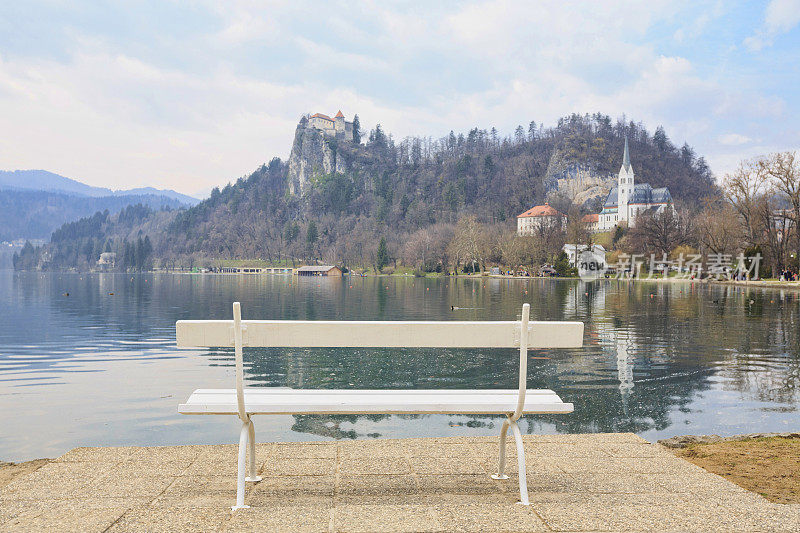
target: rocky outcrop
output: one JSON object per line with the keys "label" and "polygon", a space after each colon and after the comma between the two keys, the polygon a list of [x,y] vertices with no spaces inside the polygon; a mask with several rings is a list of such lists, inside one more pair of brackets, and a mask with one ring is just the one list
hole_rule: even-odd
{"label": "rocky outcrop", "polygon": [[599,172],[589,166],[578,164],[562,165],[552,159],[545,179],[545,183],[548,192],[558,191],[564,194],[575,204],[588,210],[593,211],[604,202],[611,188],[616,185],[616,178],[612,174]]}
{"label": "rocky outcrop", "polygon": [[288,187],[291,195],[302,195],[306,189],[310,181],[314,176],[328,174],[335,172],[345,173],[346,167],[344,159],[337,156],[337,142],[345,141],[326,138],[323,133],[313,127],[306,127],[302,122],[297,127],[294,140],[288,162]]}

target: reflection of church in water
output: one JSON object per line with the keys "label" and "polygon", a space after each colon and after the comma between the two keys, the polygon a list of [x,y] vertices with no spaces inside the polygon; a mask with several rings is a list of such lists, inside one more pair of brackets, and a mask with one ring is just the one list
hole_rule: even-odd
{"label": "reflection of church in water", "polygon": [[595,337],[595,342],[601,346],[603,353],[613,356],[616,367],[616,377],[624,411],[627,413],[628,403],[635,387],[634,374],[635,360],[638,349],[635,333],[623,325],[617,325],[613,323],[606,306],[607,286],[609,282],[599,281],[587,283],[581,282],[568,291],[564,307],[564,318],[570,320],[579,320],[586,321],[586,317],[596,317],[593,321],[594,330],[589,333]]}

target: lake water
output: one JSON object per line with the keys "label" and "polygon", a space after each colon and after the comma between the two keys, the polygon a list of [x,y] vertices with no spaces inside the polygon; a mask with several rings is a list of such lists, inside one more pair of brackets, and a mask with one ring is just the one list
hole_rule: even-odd
{"label": "lake water", "polygon": [[[684,434],[797,430],[800,425],[800,293],[787,291],[684,283],[554,280],[368,278],[294,279],[290,276],[154,274],[61,274],[0,272],[0,461],[56,456],[75,446],[120,445],[158,445],[238,442],[238,425],[235,417],[177,415],[176,408],[196,388],[234,387],[233,350],[178,350],[175,346],[175,320],[231,318],[231,302],[241,301],[245,319],[442,320],[517,320],[523,302],[530,302],[532,320],[579,320],[585,322],[585,348],[530,352],[529,388],[551,388],[576,407],[572,415],[526,417],[519,427],[530,433],[633,431],[649,440]],[[246,349],[246,385],[312,388],[516,388],[518,352],[514,350]],[[276,416],[255,418],[258,441],[474,435],[497,435],[501,417],[432,415],[428,416]]]}

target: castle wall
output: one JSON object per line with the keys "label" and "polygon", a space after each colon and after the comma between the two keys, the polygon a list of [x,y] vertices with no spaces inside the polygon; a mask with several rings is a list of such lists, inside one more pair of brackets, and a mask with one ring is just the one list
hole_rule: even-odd
{"label": "castle wall", "polygon": [[310,125],[320,130],[333,129],[335,124],[331,121],[318,117],[312,117],[309,121]]}
{"label": "castle wall", "polygon": [[344,118],[337,118],[334,120],[329,120],[319,117],[310,117],[308,125],[318,130],[331,137],[342,138],[351,141],[353,140],[353,122],[345,122]]}

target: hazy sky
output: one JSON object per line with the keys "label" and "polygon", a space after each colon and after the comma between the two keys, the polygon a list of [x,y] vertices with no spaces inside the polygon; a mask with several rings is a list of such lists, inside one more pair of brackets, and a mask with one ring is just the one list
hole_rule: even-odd
{"label": "hazy sky", "polygon": [[379,122],[398,140],[407,135],[441,136],[452,130],[496,127],[505,135],[533,120],[550,125],[565,114],[598,112],[644,122],[651,130],[662,123],[675,144],[689,143],[707,158],[717,177],[732,169],[741,158],[800,146],[800,0],[757,2],[650,1],[524,2],[501,1],[451,2],[197,2],[101,2],[1,0],[0,23],[0,169],[47,169],[100,187],[123,188],[151,185],[192,194],[247,174],[274,156],[287,158],[298,118],[307,112],[358,114],[366,130]]}

